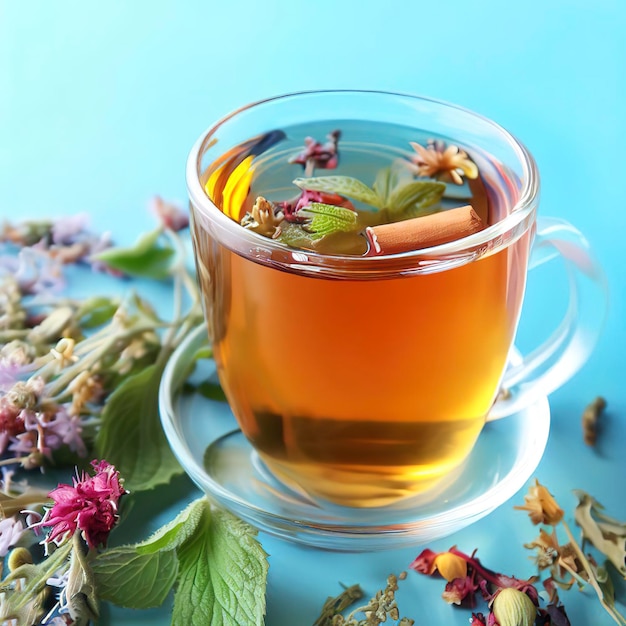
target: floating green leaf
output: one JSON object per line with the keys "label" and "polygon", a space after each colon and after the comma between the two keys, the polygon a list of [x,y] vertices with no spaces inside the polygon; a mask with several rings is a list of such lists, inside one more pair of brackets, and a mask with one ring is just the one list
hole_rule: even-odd
{"label": "floating green leaf", "polygon": [[97,437],[96,444],[100,458],[105,458],[116,467],[125,478],[127,487],[132,491],[140,491],[150,489],[160,484],[166,484],[174,475],[182,473],[182,469],[172,453],[160,423],[158,407],[158,389],[164,365],[154,364],[129,377],[111,394],[106,403],[101,416],[102,425]]}
{"label": "floating green leaf", "polygon": [[378,170],[373,188],[379,198],[381,207],[386,207],[390,206],[390,199],[393,192],[396,188],[408,184],[414,180],[412,174],[401,160],[396,160],[391,166]]}
{"label": "floating green leaf", "polygon": [[379,197],[375,192],[362,182],[356,178],[345,176],[328,176],[324,177],[300,178],[293,180],[294,184],[304,190],[317,191],[342,195],[375,207],[381,208]]}
{"label": "floating green leaf", "polygon": [[346,208],[328,204],[312,202],[298,212],[298,216],[303,216],[312,220],[305,225],[306,230],[312,234],[313,239],[319,239],[327,235],[337,232],[348,232],[355,229],[357,221],[357,216],[356,212]]}
{"label": "floating green leaf", "polygon": [[429,181],[414,181],[409,183],[395,188],[389,198],[389,202],[388,206],[389,210],[395,213],[401,213],[410,210],[412,217],[416,217],[421,214],[434,205],[441,201],[446,188],[444,183]]}
{"label": "floating green leaf", "polygon": [[224,511],[216,510],[212,513],[207,501],[196,533],[178,550],[180,571],[174,602],[172,626],[187,626],[191,624],[204,624],[208,626],[262,626],[265,609],[265,591],[268,566],[265,553],[255,537],[255,531],[241,520]]}
{"label": "floating green leaf", "polygon": [[279,242],[294,248],[311,248],[312,246],[313,239],[310,233],[306,232],[301,224],[283,222],[280,227],[281,231],[277,239]]}
{"label": "floating green leaf", "polygon": [[175,251],[170,247],[166,247],[160,243],[161,229],[159,228],[141,236],[132,247],[124,248],[118,247],[110,248],[94,256],[95,259],[105,262],[111,268],[132,276],[159,279],[165,278],[169,275]]}

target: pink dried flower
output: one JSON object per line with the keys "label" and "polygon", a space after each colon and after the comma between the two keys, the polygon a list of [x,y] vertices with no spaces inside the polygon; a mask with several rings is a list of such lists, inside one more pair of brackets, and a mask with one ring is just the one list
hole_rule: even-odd
{"label": "pink dried flower", "polygon": [[346,198],[341,195],[317,191],[303,190],[299,195],[291,200],[277,203],[277,207],[283,212],[284,218],[289,222],[294,222],[301,221],[297,214],[298,211],[313,202],[323,203],[348,208],[354,211],[354,205]]}
{"label": "pink dried flower", "polygon": [[56,502],[45,514],[42,521],[32,527],[51,527],[51,529],[45,541],[60,544],[79,529],[90,548],[105,545],[110,532],[118,520],[118,504],[121,497],[127,493],[123,486],[118,472],[109,462],[93,460],[91,464],[95,471],[95,476],[90,476],[84,472],[72,480],[74,485],[61,484],[47,495]]}
{"label": "pink dried flower", "polygon": [[327,135],[327,141],[323,144],[310,137],[305,137],[305,149],[289,160],[289,163],[302,165],[304,167],[312,167],[320,169],[333,169],[337,167],[338,163],[338,142],[342,132],[335,130]]}
{"label": "pink dried flower", "polygon": [[189,218],[188,214],[172,203],[164,201],[161,197],[157,196],[152,199],[150,206],[151,211],[160,221],[165,227],[173,231],[180,231],[188,227],[189,223]]}

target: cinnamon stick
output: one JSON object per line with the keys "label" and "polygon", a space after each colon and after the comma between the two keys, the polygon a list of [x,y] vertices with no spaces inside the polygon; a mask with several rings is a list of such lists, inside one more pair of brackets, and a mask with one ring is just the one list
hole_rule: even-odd
{"label": "cinnamon stick", "polygon": [[365,232],[370,245],[370,255],[392,254],[430,247],[450,242],[470,235],[484,229],[486,225],[470,205],[467,205],[426,216],[367,228]]}

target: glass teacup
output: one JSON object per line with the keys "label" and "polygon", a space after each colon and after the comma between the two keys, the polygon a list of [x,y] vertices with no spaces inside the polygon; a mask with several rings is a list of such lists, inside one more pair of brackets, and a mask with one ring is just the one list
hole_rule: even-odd
{"label": "glass teacup", "polygon": [[[605,302],[592,292],[603,285],[603,275],[590,255],[585,240],[570,224],[556,220],[536,221],[540,184],[535,163],[526,148],[494,122],[461,108],[425,98],[373,92],[328,91],[288,95],[244,107],[214,125],[197,142],[190,155],[187,171],[196,266],[203,297],[208,331],[221,384],[241,430],[270,471],[286,485],[319,500],[357,507],[380,506],[421,493],[453,475],[470,453],[486,421],[516,412],[562,384],[583,364],[592,349],[603,318]],[[430,247],[383,254],[348,254],[321,249],[295,248],[239,224],[259,195],[288,201],[291,180],[303,175],[296,158],[299,144],[308,134],[330,133],[341,129],[338,166],[331,174],[350,175],[371,184],[381,160],[410,159],[410,141],[443,140],[470,154],[481,173],[481,186],[450,188],[446,194],[478,204],[486,227],[468,236]],[[563,323],[546,343],[513,365],[511,357],[529,268],[560,254],[570,271],[571,303]]]}

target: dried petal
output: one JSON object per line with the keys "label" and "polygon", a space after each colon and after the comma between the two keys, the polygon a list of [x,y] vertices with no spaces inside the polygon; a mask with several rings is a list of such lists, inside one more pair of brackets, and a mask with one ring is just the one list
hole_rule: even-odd
{"label": "dried petal", "polygon": [[515,509],[528,511],[531,520],[533,524],[541,524],[556,525],[562,520],[564,513],[548,490],[536,480],[534,486],[529,487],[529,494],[524,497],[526,503],[525,506],[516,506]]}

